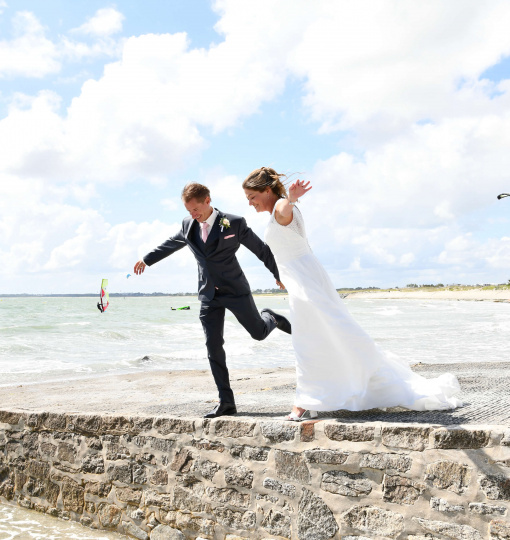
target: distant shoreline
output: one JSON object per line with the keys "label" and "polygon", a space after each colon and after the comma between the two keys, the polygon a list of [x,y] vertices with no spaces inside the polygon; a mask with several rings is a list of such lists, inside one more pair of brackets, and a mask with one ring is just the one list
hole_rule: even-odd
{"label": "distant shoreline", "polygon": [[[485,286],[481,287],[471,286],[427,287],[384,289],[371,288],[367,289],[336,289],[342,298],[357,299],[375,299],[438,300],[494,301],[499,302],[510,302],[510,286],[500,285],[496,286]],[[95,293],[70,294],[0,294],[0,299],[11,298],[95,298],[99,295]],[[198,293],[111,293],[110,297],[116,298],[121,297],[130,298],[181,297],[197,298]],[[289,293],[282,291],[271,291],[263,292],[259,290],[251,292],[256,297],[278,297],[287,298]]]}
{"label": "distant shoreline", "polygon": [[488,301],[505,302],[510,302],[510,288],[489,288],[485,287],[481,288],[465,287],[467,288],[415,289],[407,289],[403,290],[397,289],[386,290],[338,291],[342,296],[351,299],[385,299],[442,300]]}

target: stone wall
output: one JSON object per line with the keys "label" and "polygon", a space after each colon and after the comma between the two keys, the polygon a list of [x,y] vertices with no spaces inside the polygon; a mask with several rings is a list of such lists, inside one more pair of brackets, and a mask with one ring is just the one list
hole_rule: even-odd
{"label": "stone wall", "polygon": [[242,418],[221,418],[213,420],[8,412],[0,412],[0,497],[33,510],[76,521],[93,528],[115,530],[133,538],[157,540],[191,538],[227,539],[280,537],[304,540],[388,538],[472,540],[510,538],[510,474],[510,433],[499,427],[444,428],[439,426],[374,424],[345,424],[332,421],[308,422],[300,424]]}

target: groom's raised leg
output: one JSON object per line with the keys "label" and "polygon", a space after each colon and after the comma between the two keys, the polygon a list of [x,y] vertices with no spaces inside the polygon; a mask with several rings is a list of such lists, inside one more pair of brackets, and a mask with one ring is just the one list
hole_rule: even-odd
{"label": "groom's raised leg", "polygon": [[226,363],[226,355],[223,347],[224,341],[223,337],[225,310],[223,306],[203,302],[200,311],[200,319],[205,334],[207,351],[212,374],[218,390],[220,403],[230,404],[235,408],[235,401],[233,392],[230,386],[229,375],[228,369]]}
{"label": "groom's raised leg", "polygon": [[252,338],[260,341],[264,339],[278,326],[278,322],[274,316],[267,310],[263,310],[259,313],[251,294],[229,299],[226,306],[235,316],[239,322],[250,334]]}

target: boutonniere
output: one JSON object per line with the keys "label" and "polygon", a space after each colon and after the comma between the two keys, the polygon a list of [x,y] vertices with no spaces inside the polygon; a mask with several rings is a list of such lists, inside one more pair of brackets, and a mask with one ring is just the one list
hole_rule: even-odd
{"label": "boutonniere", "polygon": [[230,227],[230,223],[228,219],[226,217],[222,217],[224,218],[221,218],[219,223],[221,227],[221,231],[222,233],[224,228],[228,229]]}

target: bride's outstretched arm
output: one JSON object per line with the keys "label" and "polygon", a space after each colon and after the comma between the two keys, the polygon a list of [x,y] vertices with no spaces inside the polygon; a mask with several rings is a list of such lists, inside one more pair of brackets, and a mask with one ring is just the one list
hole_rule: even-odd
{"label": "bride's outstretched arm", "polygon": [[278,201],[275,216],[278,223],[282,225],[287,225],[292,222],[293,214],[293,207],[300,197],[307,193],[312,187],[309,181],[305,183],[303,180],[298,180],[290,186],[289,191],[288,198]]}

